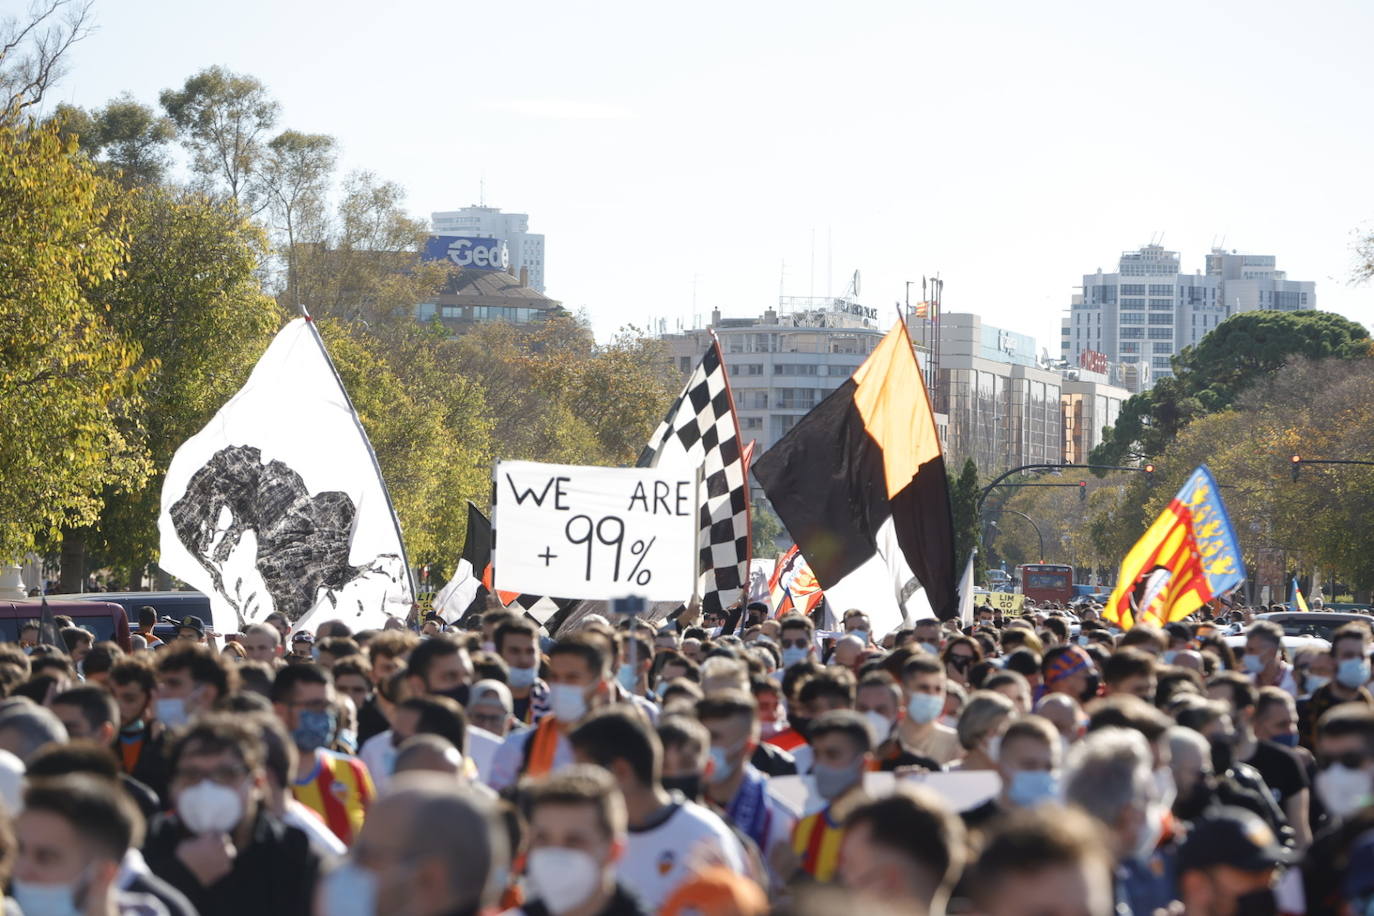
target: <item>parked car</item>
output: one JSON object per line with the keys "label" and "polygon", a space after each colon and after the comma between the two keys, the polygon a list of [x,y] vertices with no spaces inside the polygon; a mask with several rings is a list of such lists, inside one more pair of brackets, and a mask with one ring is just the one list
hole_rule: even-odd
{"label": "parked car", "polygon": [[67,600],[87,602],[111,602],[121,605],[125,610],[132,629],[136,632],[139,610],[145,606],[152,606],[157,612],[158,621],[154,629],[154,635],[165,643],[176,640],[179,629],[178,622],[188,616],[197,616],[210,628],[212,619],[209,597],[198,591],[189,591],[84,593],[62,597]]}
{"label": "parked car", "polygon": [[1374,620],[1367,614],[1320,611],[1281,611],[1258,614],[1254,619],[1270,621],[1279,624],[1287,636],[1317,636],[1329,642],[1334,631],[1345,624],[1354,621],[1362,622],[1367,626],[1374,624]]}
{"label": "parked car", "polygon": [[[54,615],[65,615],[72,618],[75,624],[94,633],[96,641],[113,640],[127,652],[132,651],[131,636],[128,616],[123,606],[111,601],[76,600],[72,595],[48,600],[47,604]],[[20,628],[28,621],[41,619],[43,609],[42,600],[27,599],[25,600],[0,602],[0,641],[18,642]]]}

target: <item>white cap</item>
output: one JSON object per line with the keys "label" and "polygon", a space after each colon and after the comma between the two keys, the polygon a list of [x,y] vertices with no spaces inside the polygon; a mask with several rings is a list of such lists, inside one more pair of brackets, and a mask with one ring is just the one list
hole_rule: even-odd
{"label": "white cap", "polygon": [[482,679],[473,684],[469,693],[468,708],[480,705],[484,705],[494,701],[500,705],[507,714],[513,713],[513,699],[509,688],[506,684],[494,679]]}

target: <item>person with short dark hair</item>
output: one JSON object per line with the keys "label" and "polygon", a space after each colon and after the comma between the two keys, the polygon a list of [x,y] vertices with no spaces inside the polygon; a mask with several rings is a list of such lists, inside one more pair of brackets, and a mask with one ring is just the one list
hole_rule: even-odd
{"label": "person with short dark hair", "polygon": [[264,778],[264,746],[258,730],[241,716],[213,713],[199,717],[177,736],[167,752],[173,773],[171,791],[174,812],[154,819],[143,852],[151,871],[186,895],[202,916],[229,916],[308,913],[321,863],[303,832],[285,825],[265,808],[260,795]]}
{"label": "person with short dark hair", "polygon": [[1353,621],[1343,625],[1332,634],[1329,652],[1335,676],[1328,683],[1316,688],[1300,707],[1299,733],[1302,745],[1315,752],[1317,743],[1319,722],[1330,709],[1345,703],[1358,703],[1374,710],[1374,698],[1367,686],[1371,676],[1370,650],[1371,646],[1371,629],[1364,621]]}
{"label": "person with short dark hair", "polygon": [[611,697],[609,659],[604,640],[591,634],[577,633],[556,643],[549,652],[550,711],[535,727],[509,734],[494,756],[488,784],[498,791],[514,784],[520,776],[545,776],[574,762],[573,748],[568,739],[571,731],[599,707],[607,705]]}
{"label": "person with short dark hair", "polygon": [[83,677],[88,683],[105,686],[109,672],[115,663],[123,658],[124,653],[117,643],[108,640],[97,642],[91,646],[81,663],[81,670]]}
{"label": "person with short dark hair", "polygon": [[450,697],[460,705],[466,703],[469,686],[473,678],[473,673],[470,656],[464,643],[450,636],[440,635],[423,641],[411,651],[406,669],[406,679],[412,695],[433,695]]}
{"label": "person with short dark hair", "polygon": [[312,663],[285,666],[277,674],[273,684],[271,700],[274,709],[300,754],[292,783],[292,791],[297,800],[316,812],[345,845],[351,844],[362,824],[376,791],[367,768],[360,759],[328,749],[337,728],[333,684],[328,671]]}
{"label": "person with short dark hair", "polygon": [[744,872],[746,858],[739,842],[719,818],[701,805],[669,796],[660,783],[662,748],[656,733],[638,713],[622,706],[600,710],[579,723],[569,736],[578,762],[598,765],[609,771],[620,789],[631,828],[625,854],[617,866],[618,879],[637,893],[650,912],[658,912],[666,899],[692,872],[687,849],[714,857],[736,872]]}
{"label": "person with short dark hair", "polygon": [[962,871],[965,855],[965,831],[958,817],[951,814],[941,797],[922,787],[899,786],[894,794],[857,806],[846,818],[840,858],[840,879],[847,888],[870,903],[916,913],[942,914],[951,891]]}
{"label": "person with short dark hair", "polygon": [[217,655],[197,642],[179,641],[158,655],[156,667],[158,682],[156,717],[165,727],[174,729],[186,724],[193,716],[211,709],[237,686],[236,673]]}
{"label": "person with short dark hair", "polygon": [[1133,695],[1147,702],[1153,702],[1157,685],[1155,656],[1141,649],[1123,648],[1109,656],[1102,670],[1105,696],[1124,694]]}
{"label": "person with short dark hair", "polygon": [[825,803],[824,807],[800,819],[792,831],[792,849],[797,858],[800,872],[819,882],[830,882],[836,877],[845,821],[850,812],[868,801],[863,789],[863,776],[872,757],[872,734],[869,726],[860,715],[850,710],[833,710],[818,717],[810,724],[811,744],[814,755],[812,771],[816,792]]}
{"label": "person with short dark hair", "polygon": [[1112,879],[1112,859],[1110,847],[1096,821],[1076,809],[1050,805],[1015,813],[997,825],[987,839],[973,867],[964,878],[972,900],[972,912],[984,916],[1101,916],[1115,912]]}
{"label": "person with short dark hair", "polygon": [[963,821],[971,830],[985,831],[1008,812],[1022,808],[1029,808],[1055,801],[1060,795],[1062,780],[1062,747],[1058,733],[1048,720],[1032,714],[1013,721],[1002,735],[996,763],[1001,788],[998,794],[983,804],[961,813]]}
{"label": "person with short dark hair", "polygon": [[526,725],[535,725],[547,713],[549,685],[539,677],[541,657],[538,627],[528,619],[507,615],[498,624],[493,633],[494,649],[508,667],[508,683],[511,691],[515,719]]}
{"label": "person with short dark hair", "polygon": [[905,715],[898,724],[899,739],[906,750],[918,756],[927,758],[944,767],[964,756],[956,730],[938,721],[945,711],[947,686],[946,665],[940,659],[922,652],[912,655],[904,665],[901,674],[901,683],[906,704]]}

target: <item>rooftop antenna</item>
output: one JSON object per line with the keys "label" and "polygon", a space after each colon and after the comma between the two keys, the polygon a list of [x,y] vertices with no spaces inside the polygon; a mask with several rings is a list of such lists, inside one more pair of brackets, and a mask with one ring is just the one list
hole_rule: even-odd
{"label": "rooftop antenna", "polygon": [[810,260],[810,276],[808,297],[814,298],[815,266],[815,228],[812,226],[811,233]]}
{"label": "rooftop antenna", "polygon": [[833,290],[833,277],[832,268],[833,246],[832,229],[828,224],[827,231],[827,243],[826,282],[825,294],[828,298]]}
{"label": "rooftop antenna", "polygon": [[485,207],[485,177],[483,172],[479,178],[479,207]]}

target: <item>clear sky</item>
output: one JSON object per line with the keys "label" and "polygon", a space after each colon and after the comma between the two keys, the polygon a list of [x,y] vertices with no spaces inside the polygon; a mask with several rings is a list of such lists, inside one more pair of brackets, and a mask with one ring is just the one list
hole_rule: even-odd
{"label": "clear sky", "polygon": [[97,32],[72,51],[70,73],[53,97],[93,107],[124,90],[147,102],[204,66],[218,64],[262,78],[283,105],[282,125],[339,138],[344,168],[366,168],[403,184],[417,216],[475,203],[484,179],[487,204],[531,214],[531,230],[546,233],[548,294],[589,312],[600,334],[654,318],[690,322],[692,314],[757,315],[779,295],[841,294],[855,268],[862,271],[862,301],[889,316],[907,281],[938,272],[944,278],[946,310],[978,312],[989,322],[1028,333],[1057,355],[1059,319],[1085,272],[1113,269],[1118,254],[1160,237],[1193,272],[1215,240],[1240,251],[1273,254],[1292,279],[1316,280],[1319,306],[1367,323],[1374,318],[1374,289],[1349,285],[1356,234],[1374,228],[1370,43],[1374,6],[1364,0],[1179,2],[734,2],[448,2],[332,0],[96,0]]}

